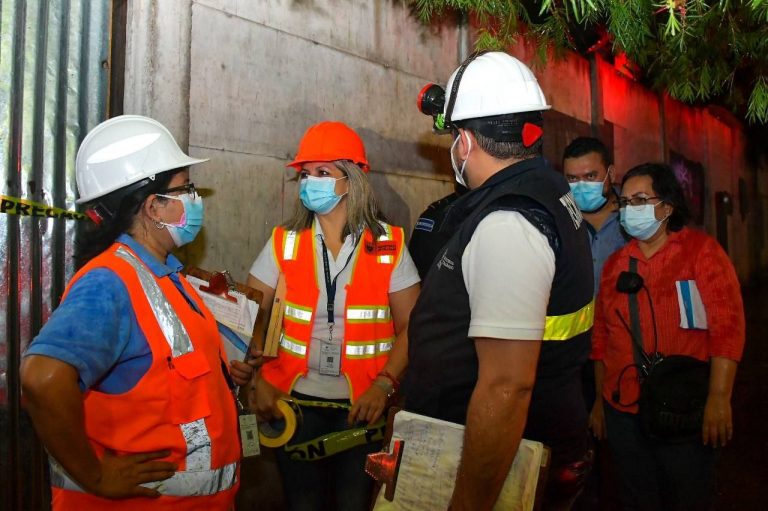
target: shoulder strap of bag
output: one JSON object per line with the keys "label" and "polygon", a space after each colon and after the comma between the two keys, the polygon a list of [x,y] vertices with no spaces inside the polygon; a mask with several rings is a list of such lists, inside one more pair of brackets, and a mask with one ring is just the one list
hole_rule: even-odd
{"label": "shoulder strap of bag", "polygon": [[[630,326],[633,339],[633,353],[635,362],[638,367],[644,367],[644,357],[642,356],[643,342],[642,332],[640,324],[638,301],[638,293],[630,293],[628,296],[629,302]],[[638,260],[630,255],[629,262],[629,272],[637,273]]]}

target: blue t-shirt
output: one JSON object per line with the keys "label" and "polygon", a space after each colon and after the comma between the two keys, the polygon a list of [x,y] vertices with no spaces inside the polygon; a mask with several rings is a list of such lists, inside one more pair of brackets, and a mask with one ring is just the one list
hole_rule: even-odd
{"label": "blue t-shirt", "polygon": [[603,267],[608,257],[627,243],[628,239],[621,228],[618,211],[615,211],[603,224],[599,231],[595,231],[593,227],[586,221],[589,233],[594,274],[594,294],[597,295],[599,289],[600,279]]}
{"label": "blue t-shirt", "polygon": [[[133,388],[150,367],[152,360],[151,349],[139,325],[125,284],[116,273],[106,268],[97,268],[88,272],[72,285],[65,299],[54,312],[23,355],[42,355],[57,359],[75,367],[78,371],[81,390],[92,389],[111,394],[123,393]],[[160,262],[140,244],[127,234],[123,234],[116,240],[130,247],[157,277],[169,277],[182,290],[178,272],[183,268],[181,262],[170,253],[165,263]]]}

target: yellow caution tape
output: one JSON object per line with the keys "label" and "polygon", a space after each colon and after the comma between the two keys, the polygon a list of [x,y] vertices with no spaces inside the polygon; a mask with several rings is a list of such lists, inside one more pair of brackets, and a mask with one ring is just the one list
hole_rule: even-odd
{"label": "yellow caution tape", "polygon": [[371,425],[330,433],[300,444],[287,445],[293,437],[300,426],[302,417],[300,406],[320,408],[331,408],[348,410],[352,407],[347,404],[323,401],[293,400],[280,400],[276,403],[283,416],[282,420],[259,424],[259,431],[260,443],[266,447],[274,448],[284,446],[291,459],[312,461],[324,458],[354,447],[383,440],[385,427],[385,422],[383,418]]}
{"label": "yellow caution tape", "polygon": [[266,447],[274,448],[283,446],[292,438],[295,433],[299,422],[297,416],[300,417],[300,409],[292,402],[280,399],[277,403],[278,408],[283,415],[283,419],[277,421],[261,423],[259,426],[259,437],[260,443]]}
{"label": "yellow caution tape", "polygon": [[297,461],[315,461],[355,447],[384,440],[385,420],[381,419],[372,425],[327,434],[303,443],[285,446],[285,450],[291,459]]}
{"label": "yellow caution tape", "polygon": [[0,213],[23,216],[53,218],[61,218],[83,220],[89,218],[81,213],[47,205],[24,199],[4,195],[0,195]]}

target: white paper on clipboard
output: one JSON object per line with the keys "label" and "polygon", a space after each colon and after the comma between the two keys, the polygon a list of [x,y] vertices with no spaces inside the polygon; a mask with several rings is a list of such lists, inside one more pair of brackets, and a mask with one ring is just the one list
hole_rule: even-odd
{"label": "white paper on clipboard", "polygon": [[235,337],[228,333],[220,331],[228,360],[243,360],[252,336],[260,305],[254,300],[249,299],[242,293],[235,290],[229,290],[229,296],[236,298],[236,302],[231,301],[217,295],[202,291],[199,287],[208,285],[207,281],[187,274],[186,279],[195,289],[200,297],[219,323],[234,333]]}
{"label": "white paper on clipboard", "polygon": [[[379,492],[373,511],[403,511],[442,510],[448,508],[462,454],[465,426],[405,411],[400,411],[394,416],[393,429],[390,445],[390,453],[396,441],[403,440],[403,450],[393,501],[386,500],[384,491]],[[545,446],[539,442],[522,439],[516,456],[494,507],[494,511],[531,511],[535,508],[536,490],[542,465],[549,463]]]}

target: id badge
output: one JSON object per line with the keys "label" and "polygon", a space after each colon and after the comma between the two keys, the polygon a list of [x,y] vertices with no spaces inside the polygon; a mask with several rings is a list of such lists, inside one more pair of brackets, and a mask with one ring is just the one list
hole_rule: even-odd
{"label": "id badge", "polygon": [[338,376],[340,375],[341,350],[341,344],[332,344],[328,342],[322,342],[320,356],[319,373],[323,375]]}
{"label": "id badge", "polygon": [[240,414],[239,418],[240,434],[241,438],[242,452],[244,458],[252,456],[256,456],[260,455],[258,423],[254,414]]}

